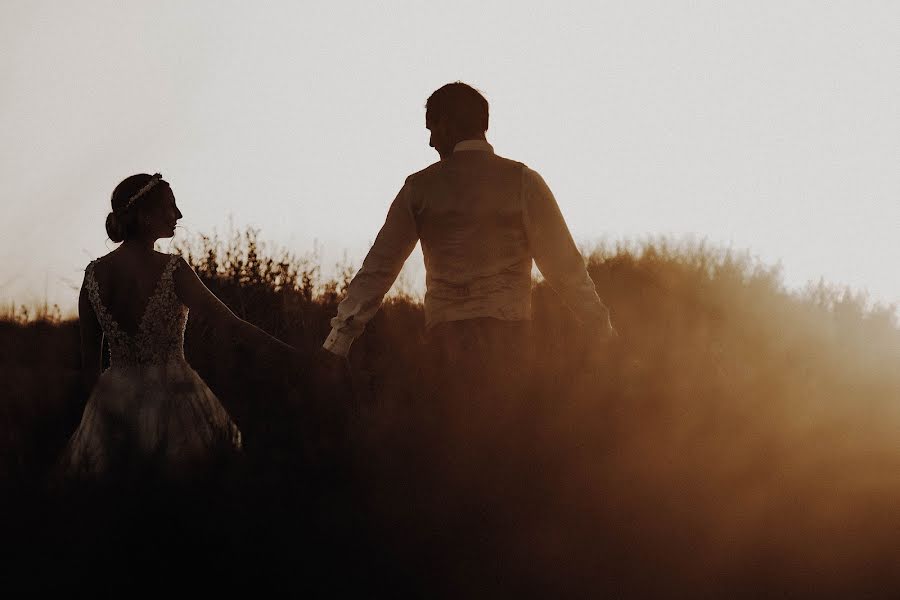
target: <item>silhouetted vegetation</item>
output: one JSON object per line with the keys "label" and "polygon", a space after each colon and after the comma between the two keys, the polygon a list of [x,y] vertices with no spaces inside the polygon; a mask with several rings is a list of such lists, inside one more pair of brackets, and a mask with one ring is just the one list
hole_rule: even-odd
{"label": "silhouetted vegetation", "polygon": [[[573,315],[543,282],[533,288],[536,366],[525,412],[533,429],[509,466],[515,486],[498,490],[477,463],[468,465],[472,477],[448,478],[428,458],[460,441],[428,421],[423,308],[409,295],[391,296],[352,349],[353,380],[346,387],[324,387],[308,361],[267,364],[241,347],[214,346],[203,322],[190,320],[186,348],[189,359],[243,429],[247,456],[216,477],[188,488],[108,486],[51,493],[44,486],[58,452],[76,426],[86,398],[78,386],[78,325],[71,320],[8,318],[1,323],[0,473],[6,501],[4,524],[9,573],[29,574],[34,589],[70,586],[90,578],[90,589],[113,589],[188,573],[195,588],[292,590],[295,594],[440,597],[451,579],[466,598],[495,587],[485,574],[498,573],[504,590],[522,597],[735,597],[780,592],[793,596],[848,597],[900,588],[896,565],[900,534],[900,445],[900,336],[893,307],[868,306],[864,297],[820,283],[798,294],[785,291],[778,272],[742,255],[705,246],[658,241],[594,249],[587,260],[599,293],[611,308],[621,337],[595,365],[583,360],[590,343]],[[330,330],[328,323],[354,271],[346,266],[338,280],[325,280],[313,260],[265,250],[252,230],[223,239],[200,237],[179,247],[203,280],[236,313],[312,356]],[[490,527],[459,506],[488,506]],[[488,428],[491,438],[519,433]]]}

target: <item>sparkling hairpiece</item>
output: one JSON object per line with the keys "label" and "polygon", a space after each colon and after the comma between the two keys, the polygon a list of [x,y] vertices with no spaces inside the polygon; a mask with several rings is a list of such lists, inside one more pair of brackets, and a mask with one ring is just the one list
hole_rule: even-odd
{"label": "sparkling hairpiece", "polygon": [[160,173],[157,173],[152,176],[150,180],[132,196],[128,200],[122,210],[129,210],[135,201],[148,192],[163,179]]}

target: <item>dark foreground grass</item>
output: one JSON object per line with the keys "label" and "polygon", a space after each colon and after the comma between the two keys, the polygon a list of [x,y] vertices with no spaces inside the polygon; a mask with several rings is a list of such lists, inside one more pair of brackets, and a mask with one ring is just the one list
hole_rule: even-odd
{"label": "dark foreground grass", "polygon": [[[611,306],[622,340],[594,365],[584,362],[587,341],[573,316],[544,283],[533,289],[536,365],[517,423],[486,422],[480,433],[461,432],[435,420],[423,350],[424,320],[420,304],[403,295],[389,300],[352,349],[353,379],[338,388],[324,385],[309,361],[263,362],[247,348],[214,346],[202,322],[189,322],[187,356],[236,419],[245,437],[245,453],[191,483],[167,484],[134,473],[90,487],[47,489],[48,475],[66,439],[77,425],[85,398],[78,386],[78,323],[57,320],[0,323],[0,473],[3,489],[3,578],[8,585],[40,590],[85,590],[130,595],[155,589],[273,593],[312,597],[764,597],[854,597],[900,594],[900,511],[895,500],[900,492],[900,338],[891,307],[867,307],[863,298],[821,285],[794,295],[783,290],[777,272],[725,251],[663,242],[594,251],[588,263],[600,295]],[[251,233],[224,241],[203,238],[181,249],[207,284],[239,314],[311,355],[322,341],[347,281],[320,281],[318,267],[289,255],[270,257]]]}

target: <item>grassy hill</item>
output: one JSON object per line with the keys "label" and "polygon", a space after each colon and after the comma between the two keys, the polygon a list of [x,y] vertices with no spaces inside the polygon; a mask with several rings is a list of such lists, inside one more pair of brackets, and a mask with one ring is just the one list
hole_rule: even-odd
{"label": "grassy hill", "polygon": [[[265,363],[244,348],[215,345],[202,322],[189,322],[186,348],[189,360],[222,400],[245,434],[246,462],[211,499],[197,490],[152,499],[119,491],[65,498],[46,493],[40,482],[77,423],[85,398],[78,385],[78,323],[58,319],[0,321],[0,475],[8,500],[6,532],[20,566],[75,575],[93,564],[76,550],[83,544],[116,566],[113,583],[145,571],[108,549],[112,530],[140,557],[158,554],[172,542],[150,532],[177,531],[180,550],[165,550],[164,556],[203,555],[221,584],[357,593],[372,589],[436,598],[449,580],[467,582],[466,595],[489,589],[484,566],[494,561],[505,589],[533,597],[735,596],[780,591],[796,596],[843,597],[900,588],[895,566],[900,544],[900,335],[892,307],[868,307],[863,297],[819,283],[798,294],[785,291],[777,270],[721,249],[659,241],[594,250],[586,259],[600,296],[611,308],[621,339],[599,364],[585,364],[587,339],[574,316],[543,282],[533,288],[536,364],[527,404],[533,432],[493,431],[489,435],[521,438],[513,487],[498,492],[477,458],[467,467],[474,475],[464,488],[417,455],[459,442],[451,435],[423,436],[428,415],[423,357],[424,318],[421,305],[408,296],[391,297],[352,349],[353,382],[338,389],[323,387],[307,362]],[[324,339],[352,269],[336,281],[321,280],[319,266],[261,246],[254,231],[222,240],[198,237],[180,248],[206,284],[238,314],[311,355]],[[482,523],[458,507],[478,501],[505,515],[482,546],[472,541],[487,535]],[[153,519],[137,518],[165,500],[183,519],[161,512]],[[132,513],[110,498],[131,498]]]}

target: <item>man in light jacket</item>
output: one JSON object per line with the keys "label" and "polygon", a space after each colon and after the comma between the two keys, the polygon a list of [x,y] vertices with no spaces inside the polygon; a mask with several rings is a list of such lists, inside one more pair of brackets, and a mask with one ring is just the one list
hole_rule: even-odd
{"label": "man in light jacket", "polygon": [[426,102],[426,127],[431,131],[430,144],[440,155],[439,161],[408,177],[389,208],[385,222],[330,323],[333,328],[322,346],[332,355],[346,357],[353,341],[363,333],[417,242],[421,241],[426,271],[425,319],[432,362],[447,375],[446,381],[468,382],[468,387],[492,385],[528,372],[533,259],[543,276],[600,344],[616,335],[607,306],[601,301],[554,197],[541,175],[520,162],[497,156],[484,136],[488,126],[488,102],[477,90],[462,82],[442,85]]}

